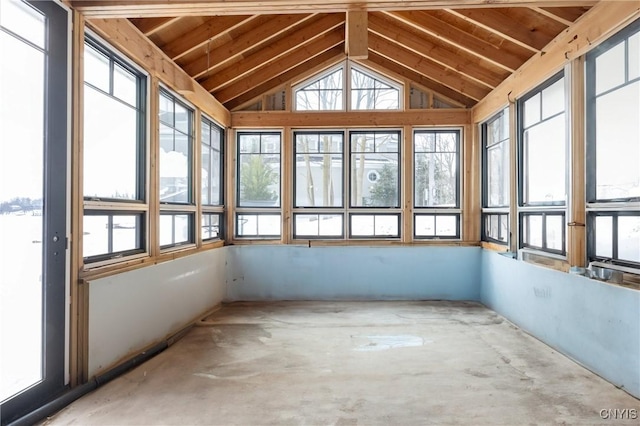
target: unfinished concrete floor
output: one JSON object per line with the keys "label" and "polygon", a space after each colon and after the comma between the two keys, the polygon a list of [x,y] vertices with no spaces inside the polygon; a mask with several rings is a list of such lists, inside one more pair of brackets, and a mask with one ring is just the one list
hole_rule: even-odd
{"label": "unfinished concrete floor", "polygon": [[638,424],[638,419],[616,420],[600,418],[601,409],[640,409],[640,401],[622,391],[533,338],[482,305],[462,302],[280,302],[276,303],[237,303],[226,305],[170,348],[144,364],[77,401],[44,423],[50,425],[162,425],[447,425],[454,424],[477,425],[564,424],[579,425],[606,424]]}

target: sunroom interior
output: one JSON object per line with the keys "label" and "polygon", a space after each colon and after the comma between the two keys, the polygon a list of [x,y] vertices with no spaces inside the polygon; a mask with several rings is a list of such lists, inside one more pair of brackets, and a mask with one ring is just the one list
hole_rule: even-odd
{"label": "sunroom interior", "polygon": [[433,301],[478,303],[613,385],[631,401],[627,418],[637,412],[640,395],[640,2],[578,0],[508,1],[456,0],[328,2],[300,1],[108,0],[0,1],[0,165],[2,355],[1,424],[27,424],[52,413],[41,410],[55,400],[71,401],[176,339],[215,311],[244,301],[248,311],[273,302]]}

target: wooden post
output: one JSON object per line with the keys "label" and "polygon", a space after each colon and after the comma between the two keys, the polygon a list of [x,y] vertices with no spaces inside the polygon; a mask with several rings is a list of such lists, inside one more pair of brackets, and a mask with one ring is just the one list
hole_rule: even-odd
{"label": "wooden post", "polygon": [[159,186],[159,96],[159,81],[157,77],[151,75],[150,80],[149,113],[149,181],[147,199],[149,206],[149,216],[148,220],[149,226],[148,243],[149,245],[148,250],[150,257],[155,258],[160,255],[159,230],[160,223]]}
{"label": "wooden post", "polygon": [[403,142],[401,153],[402,181],[405,185],[400,187],[403,189],[401,200],[403,227],[402,230],[402,239],[403,243],[410,243],[413,239],[413,205],[414,201],[413,192],[413,142],[413,126],[405,125],[402,132]]}
{"label": "wooden post", "polygon": [[570,266],[586,267],[586,197],[585,174],[586,163],[585,148],[585,116],[584,77],[584,55],[572,61],[566,74],[570,76],[570,105],[569,114],[571,126],[570,134],[569,171],[569,197],[567,209],[567,259]]}
{"label": "wooden post", "polygon": [[345,52],[350,59],[368,59],[368,14],[366,10],[362,11],[348,11],[346,13],[345,47]]}
{"label": "wooden post", "polygon": [[293,150],[292,131],[291,127],[286,126],[283,130],[281,148],[281,193],[281,242],[284,244],[289,244],[293,238],[292,237],[293,228],[292,223],[293,219],[292,215],[293,193],[293,167],[295,159],[293,157]]}
{"label": "wooden post", "polygon": [[510,158],[509,165],[510,180],[509,227],[509,250],[514,253],[517,252],[519,245],[519,226],[518,205],[519,201],[518,196],[518,168],[517,135],[518,133],[517,124],[516,103],[509,101],[508,111],[509,129],[509,154]]}

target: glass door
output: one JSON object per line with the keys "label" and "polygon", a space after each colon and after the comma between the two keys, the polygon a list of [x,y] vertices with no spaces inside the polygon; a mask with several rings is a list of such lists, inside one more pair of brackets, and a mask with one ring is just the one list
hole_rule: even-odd
{"label": "glass door", "polygon": [[68,130],[67,73],[68,20],[67,11],[53,1],[27,3],[17,0],[1,0],[0,5],[0,402],[0,423],[5,424],[35,408],[64,389],[66,229],[66,195]]}

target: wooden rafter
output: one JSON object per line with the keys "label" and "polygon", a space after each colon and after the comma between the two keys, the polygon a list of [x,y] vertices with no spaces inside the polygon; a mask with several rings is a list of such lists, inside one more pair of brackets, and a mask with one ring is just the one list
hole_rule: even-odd
{"label": "wooden rafter", "polygon": [[147,36],[149,36],[160,30],[164,29],[172,23],[181,18],[178,17],[159,17],[159,18],[137,19],[139,18],[131,19],[132,23],[137,26],[139,30]]}
{"label": "wooden rafter", "polygon": [[416,54],[399,44],[390,41],[371,33],[369,43],[371,49],[375,52],[406,67],[412,68],[417,72],[434,80],[475,100],[480,100],[489,93],[491,89],[472,80],[462,76],[458,73],[435,62],[429,59]]}
{"label": "wooden rafter", "polygon": [[564,7],[592,5],[594,1],[568,0],[415,0],[409,2],[401,0],[369,0],[351,1],[327,0],[320,2],[313,0],[229,0],[225,1],[191,0],[71,0],[72,6],[89,18],[128,18],[178,16],[202,16],[252,14],[260,14],[342,12],[365,9],[370,11],[391,10],[421,10],[451,8],[482,8],[508,5],[524,7]]}
{"label": "wooden rafter", "polygon": [[268,45],[242,60],[216,72],[208,78],[199,82],[206,90],[211,91],[218,90],[231,84],[246,75],[250,74],[259,68],[280,60],[283,56],[290,53],[301,46],[311,42],[324,34],[336,28],[344,23],[344,15],[340,14],[322,14],[309,21],[304,26],[289,34],[285,37],[275,42]]}
{"label": "wooden rafter", "polygon": [[523,64],[529,58],[504,51],[497,46],[464,31],[459,28],[438,19],[421,11],[411,11],[409,12],[386,12],[396,19],[401,20],[417,29],[433,36],[444,42],[452,45],[493,63],[509,71],[513,71]]}
{"label": "wooden rafter", "polygon": [[189,31],[174,38],[169,42],[160,46],[168,56],[175,60],[192,51],[197,48],[202,46],[214,38],[250,21],[252,18],[248,16],[225,16],[223,17],[213,17],[195,28],[188,29]]}
{"label": "wooden rafter", "polygon": [[567,27],[554,20],[550,21],[538,13],[529,8],[497,8],[495,9],[471,9],[447,10],[448,12],[468,20],[481,27],[534,52],[540,51],[561,31]]}
{"label": "wooden rafter", "polygon": [[394,20],[387,15],[379,13],[371,13],[369,20],[369,29],[378,35],[401,44],[408,49],[424,57],[428,58],[479,82],[492,88],[496,86],[509,75],[506,71],[476,56],[472,55],[448,45],[439,44],[435,39],[420,32],[400,21]]}
{"label": "wooden rafter", "polygon": [[226,103],[225,106],[230,110],[234,110],[238,107],[254,101],[259,96],[285,84],[298,80],[319,71],[336,63],[346,58],[344,51],[344,43],[330,49],[321,54],[310,59],[290,70],[274,78],[263,83],[249,91]]}
{"label": "wooden rafter", "polygon": [[290,28],[299,24],[312,15],[306,15],[290,14],[288,15],[279,15],[275,17],[266,17],[261,24],[252,28],[238,37],[233,39],[193,61],[184,65],[183,67],[187,73],[197,79],[204,74],[211,71],[214,65],[218,67],[228,61],[255,47],[257,45],[268,41],[283,33]]}
{"label": "wooden rafter", "polygon": [[253,89],[261,84],[266,80],[270,80],[296,67],[305,62],[310,58],[317,56],[333,47],[344,43],[344,28],[340,27],[332,31],[308,44],[299,47],[281,59],[268,66],[257,69],[249,76],[221,90],[214,92],[214,96],[224,104],[230,100],[235,98]]}

